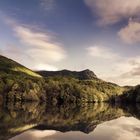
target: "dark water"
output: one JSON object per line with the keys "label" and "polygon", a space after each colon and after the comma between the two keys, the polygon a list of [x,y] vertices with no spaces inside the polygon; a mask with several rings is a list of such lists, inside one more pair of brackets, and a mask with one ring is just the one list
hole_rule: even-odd
{"label": "dark water", "polygon": [[1,107],[0,120],[0,140],[140,140],[140,105],[111,105],[103,103],[97,104],[86,104],[79,106],[73,104],[67,105],[55,106],[51,106],[43,104],[33,103],[9,103]]}

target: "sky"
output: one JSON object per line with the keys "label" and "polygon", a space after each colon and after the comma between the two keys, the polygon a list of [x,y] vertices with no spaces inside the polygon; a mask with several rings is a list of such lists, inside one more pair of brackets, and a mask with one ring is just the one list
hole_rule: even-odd
{"label": "sky", "polygon": [[104,80],[116,83],[120,85],[135,85],[140,84],[140,55],[139,57],[140,47],[140,0],[98,0],[0,0],[0,54],[8,57],[34,70],[59,70],[66,69],[80,71],[86,69],[92,70],[100,78]]}

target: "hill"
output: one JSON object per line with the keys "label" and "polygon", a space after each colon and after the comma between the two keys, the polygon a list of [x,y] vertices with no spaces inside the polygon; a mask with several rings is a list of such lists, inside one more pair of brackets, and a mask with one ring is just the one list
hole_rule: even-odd
{"label": "hill", "polygon": [[8,73],[9,75],[9,73],[14,74],[14,72],[18,72],[16,73],[23,75],[21,74],[25,75],[23,74],[36,77],[42,77],[40,75],[36,73],[22,65],[10,59],[0,55],[0,71],[2,75],[2,72]]}
{"label": "hill", "polygon": [[3,101],[41,101],[50,102],[50,104],[59,104],[75,102],[76,103],[91,102],[114,101],[116,97],[117,97],[123,94],[123,93],[126,88],[121,87],[113,83],[107,82],[100,79],[93,72],[89,70],[80,71],[80,72],[66,70],[54,72],[49,72],[45,71],[35,72],[14,61],[3,56],[0,56],[0,100]]}
{"label": "hill", "polygon": [[44,77],[59,77],[57,76],[68,77],[75,78],[81,80],[92,80],[97,79],[97,77],[94,72],[93,72],[88,69],[84,70],[79,72],[75,71],[64,70],[60,71],[38,71],[36,72]]}
{"label": "hill", "polygon": [[140,85],[135,86],[128,89],[130,90],[128,90],[123,94],[119,96],[119,97],[121,101],[121,102],[128,103],[140,103]]}
{"label": "hill", "polygon": [[43,98],[44,97],[41,97],[45,95],[39,93],[42,92],[43,77],[38,74],[20,64],[10,59],[3,56],[0,56],[0,100],[1,102],[6,100],[7,101],[13,101],[30,100],[39,100]]}
{"label": "hill", "polygon": [[87,69],[86,70],[80,71],[72,71],[68,70],[56,71],[37,71],[37,73],[46,78],[46,87],[48,96],[48,100],[54,102],[52,103],[59,102],[61,105],[61,103],[70,102],[94,102],[111,101],[115,101],[114,97],[115,98],[123,93],[123,91],[127,88],[120,87],[119,85],[112,83],[104,81],[98,78],[95,74],[95,73]]}

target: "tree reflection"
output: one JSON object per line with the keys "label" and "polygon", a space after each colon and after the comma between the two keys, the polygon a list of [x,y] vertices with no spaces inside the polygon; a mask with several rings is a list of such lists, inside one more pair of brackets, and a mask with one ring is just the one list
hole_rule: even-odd
{"label": "tree reflection", "polygon": [[55,105],[41,104],[37,102],[27,103],[18,102],[16,103],[9,102],[3,106],[1,106],[0,121],[0,139],[2,140],[6,140],[31,128],[42,130],[57,130],[62,132],[71,131],[81,131],[85,133],[89,133],[93,131],[96,127],[97,125],[106,121],[112,120],[118,118],[122,116],[133,116],[139,119],[140,117],[140,106],[138,105],[129,106],[123,105],[112,105],[105,103],[88,104],[78,105],[74,104],[64,105],[66,104],[60,105]]}

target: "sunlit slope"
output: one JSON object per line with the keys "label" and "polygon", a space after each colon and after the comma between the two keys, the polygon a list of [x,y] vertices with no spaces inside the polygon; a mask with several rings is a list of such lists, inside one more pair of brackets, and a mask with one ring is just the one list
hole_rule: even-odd
{"label": "sunlit slope", "polygon": [[3,56],[0,56],[0,96],[0,100],[4,99],[10,101],[36,100],[41,100],[54,104],[61,104],[65,103],[65,104],[73,102],[73,103],[94,102],[112,101],[114,102],[119,95],[123,94],[125,88],[121,87],[120,86],[113,83],[107,82],[100,79],[91,71],[87,69],[88,70],[81,71],[79,72],[66,70],[53,72],[38,72],[38,74],[18,63],[14,61]]}
{"label": "sunlit slope", "polygon": [[43,80],[42,76],[36,73],[20,64],[14,61],[3,56],[0,56],[0,103],[7,101],[22,101],[26,100],[30,101],[35,100],[45,100],[43,86],[44,81]]}
{"label": "sunlit slope", "polygon": [[31,75],[29,76],[42,77],[40,75],[27,68],[20,64],[10,59],[0,55],[0,70],[1,74],[3,72],[11,73],[15,71],[20,73],[20,74],[24,73],[23,74]]}

